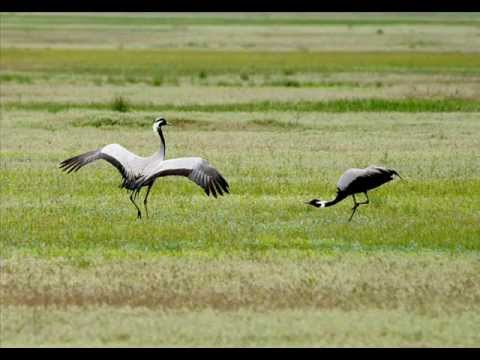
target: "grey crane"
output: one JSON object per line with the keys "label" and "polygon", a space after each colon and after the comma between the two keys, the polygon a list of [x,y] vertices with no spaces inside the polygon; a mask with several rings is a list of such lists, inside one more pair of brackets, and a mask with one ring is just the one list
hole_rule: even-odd
{"label": "grey crane", "polygon": [[137,218],[141,218],[142,214],[139,207],[135,201],[141,189],[146,186],[147,190],[144,200],[145,211],[148,218],[147,198],[153,185],[158,177],[171,176],[185,176],[204,189],[207,196],[211,194],[216,198],[217,194],[229,193],[229,185],[222,175],[204,159],[197,157],[187,157],[165,160],[166,147],[162,127],[168,124],[164,117],[158,117],[153,124],[153,129],[160,137],[160,150],[148,157],[141,157],[131,152],[118,144],[109,144],[105,146],[62,161],[58,166],[67,173],[77,171],[84,166],[99,159],[105,160],[117,168],[123,179],[120,187],[130,191],[130,200],[135,206],[137,210]]}
{"label": "grey crane", "polygon": [[[306,204],[322,208],[332,206],[336,204],[351,195],[353,199],[354,205],[352,209],[352,213],[349,219],[350,222],[356,210],[360,205],[369,204],[368,191],[378,187],[387,182],[392,181],[395,175],[401,178],[397,171],[379,166],[371,165],[364,169],[354,168],[348,169],[340,178],[337,184],[337,192],[336,196],[333,200],[327,201],[316,199],[306,202]],[[367,200],[364,202],[356,202],[355,194],[359,193],[364,193]]]}

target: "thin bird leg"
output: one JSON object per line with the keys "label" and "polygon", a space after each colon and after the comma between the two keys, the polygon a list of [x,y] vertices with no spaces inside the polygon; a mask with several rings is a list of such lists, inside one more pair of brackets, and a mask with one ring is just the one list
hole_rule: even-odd
{"label": "thin bird leg", "polygon": [[359,202],[358,205],[369,204],[369,200],[367,192],[364,192],[365,195],[367,200],[364,202]]}
{"label": "thin bird leg", "polygon": [[148,218],[149,217],[148,213],[147,202],[148,196],[153,185],[153,183],[149,185],[148,184],[147,192],[144,199],[144,205],[146,213],[146,217]]}
{"label": "thin bird leg", "polygon": [[358,203],[357,202],[354,194],[352,194],[353,202],[354,200],[354,205],[352,209],[352,213],[348,221],[352,221],[351,220],[353,217],[356,211],[356,210],[360,204]]}
{"label": "thin bird leg", "polygon": [[134,193],[133,199],[136,200],[138,196],[139,192],[140,194],[141,188],[137,188],[139,189],[133,190],[133,195]]}
{"label": "thin bird leg", "polygon": [[369,204],[369,199],[367,193],[368,192],[364,192],[365,195],[367,199],[365,202],[357,202],[355,196],[356,195],[352,195],[354,202],[354,207],[351,209],[353,210],[351,215],[349,219],[350,222],[356,210],[360,205]]}
{"label": "thin bird leg", "polygon": [[131,202],[133,203],[137,210],[137,218],[141,218],[141,213],[140,209],[137,205],[134,200],[134,196],[135,192],[132,192],[129,198],[130,198]]}

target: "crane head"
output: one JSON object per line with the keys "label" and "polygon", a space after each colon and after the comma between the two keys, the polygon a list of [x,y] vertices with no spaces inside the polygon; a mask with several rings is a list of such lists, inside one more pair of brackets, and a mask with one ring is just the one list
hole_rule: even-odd
{"label": "crane head", "polygon": [[396,175],[397,176],[401,179],[403,180],[403,179],[399,174],[398,172],[393,169],[389,169],[392,175]]}
{"label": "crane head", "polygon": [[162,117],[157,117],[159,118],[156,118],[153,125],[153,129],[154,131],[158,131],[159,130],[161,126],[165,126],[168,125],[166,119]]}
{"label": "crane head", "polygon": [[317,199],[313,199],[304,203],[318,208],[321,207],[325,207],[325,201],[324,201]]}

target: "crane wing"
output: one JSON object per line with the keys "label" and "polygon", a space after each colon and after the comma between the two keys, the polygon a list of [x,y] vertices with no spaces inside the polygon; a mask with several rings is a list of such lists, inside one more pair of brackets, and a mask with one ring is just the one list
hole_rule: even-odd
{"label": "crane wing", "polygon": [[208,197],[211,192],[214,197],[217,197],[217,193],[222,196],[224,192],[229,193],[229,185],[222,175],[204,159],[196,157],[188,157],[184,158],[181,158],[166,160],[149,167],[145,169],[142,176],[135,182],[135,187],[138,188],[147,184],[157,177],[170,176],[184,176],[188,178],[204,189],[204,190]]}
{"label": "crane wing", "polygon": [[344,191],[348,189],[352,190],[356,190],[356,188],[364,189],[369,189],[378,186],[391,179],[391,175],[388,169],[378,166],[374,166],[372,165],[364,169],[354,168],[347,170],[340,178],[337,184],[337,188],[341,191]]}
{"label": "crane wing", "polygon": [[364,176],[365,176],[365,169],[351,168],[353,169],[348,169],[340,178],[337,183],[337,188],[342,191],[346,190],[350,185],[358,179]]}
{"label": "crane wing", "polygon": [[62,170],[68,173],[75,171],[77,171],[84,166],[99,159],[105,160],[117,168],[123,179],[122,187],[131,188],[136,179],[135,163],[139,165],[143,159],[129,151],[120,145],[116,144],[110,144],[96,150],[87,152],[65,160],[60,163],[59,166]]}

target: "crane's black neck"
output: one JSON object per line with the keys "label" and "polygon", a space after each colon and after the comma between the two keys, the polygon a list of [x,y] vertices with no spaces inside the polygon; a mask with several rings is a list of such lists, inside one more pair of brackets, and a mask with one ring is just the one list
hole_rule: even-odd
{"label": "crane's black neck", "polygon": [[333,206],[334,205],[346,198],[348,195],[343,192],[339,191],[337,191],[336,197],[332,200],[328,201],[325,203],[325,207]]}
{"label": "crane's black neck", "polygon": [[163,160],[165,157],[166,151],[166,147],[165,140],[161,127],[158,127],[158,133],[160,137],[161,142],[160,147],[159,153]]}

